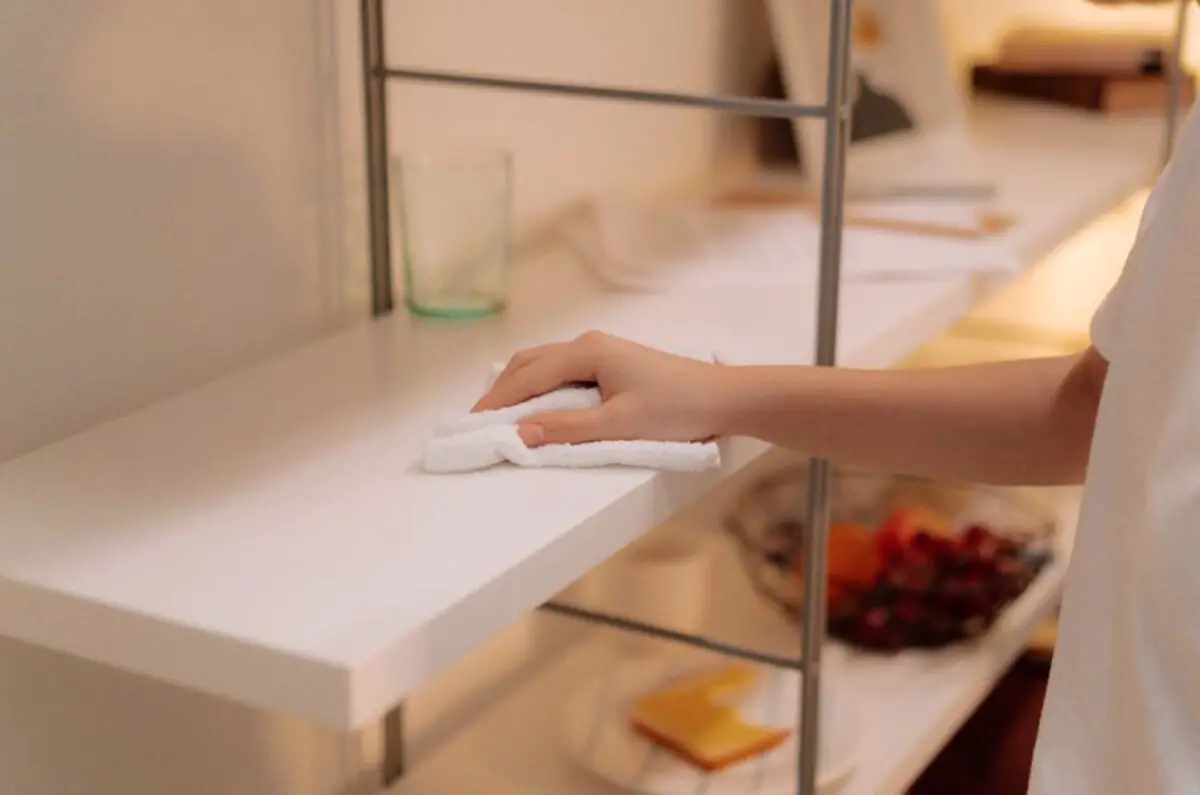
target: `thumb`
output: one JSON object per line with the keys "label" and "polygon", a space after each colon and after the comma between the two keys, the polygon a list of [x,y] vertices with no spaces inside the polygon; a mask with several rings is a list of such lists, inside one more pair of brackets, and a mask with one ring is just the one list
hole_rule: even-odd
{"label": "thumb", "polygon": [[620,439],[611,404],[606,403],[594,408],[541,414],[530,418],[519,424],[518,432],[525,444],[532,448],[550,444],[573,444]]}

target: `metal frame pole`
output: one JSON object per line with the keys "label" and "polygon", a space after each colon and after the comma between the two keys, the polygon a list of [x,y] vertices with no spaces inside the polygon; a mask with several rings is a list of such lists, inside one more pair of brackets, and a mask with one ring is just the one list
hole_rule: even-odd
{"label": "metal frame pole", "polygon": [[386,714],[382,724],[382,749],[383,753],[381,774],[383,787],[389,787],[401,778],[406,771],[406,765],[404,735],[404,705],[400,704]]}
{"label": "metal frame pole", "polygon": [[[365,169],[372,315],[377,317],[391,313],[394,307],[391,255],[388,116],[384,0],[360,0],[360,29],[364,101]],[[405,769],[403,703],[387,713],[382,722],[382,784],[386,788],[403,776]]]}
{"label": "metal frame pole", "polygon": [[373,316],[389,315],[394,306],[391,260],[390,207],[388,176],[387,86],[384,15],[384,0],[362,0],[360,13],[364,109],[368,231],[371,283],[371,305]]}
{"label": "metal frame pole", "polygon": [[[822,176],[820,261],[816,332],[815,365],[834,366],[836,357],[846,160],[849,127],[848,78],[851,50],[852,0],[830,0],[829,53],[827,70],[825,147]],[[803,541],[805,582],[802,651],[804,669],[799,721],[799,795],[817,795],[817,782],[821,668],[821,649],[826,633],[826,566],[828,528],[830,515],[829,496],[830,467],[828,461],[814,460],[809,464],[809,488],[806,532]]]}

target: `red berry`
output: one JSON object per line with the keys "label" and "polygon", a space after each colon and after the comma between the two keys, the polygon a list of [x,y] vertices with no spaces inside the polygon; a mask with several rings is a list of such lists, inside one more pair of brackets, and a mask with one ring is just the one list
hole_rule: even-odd
{"label": "red berry", "polygon": [[929,590],[933,585],[935,578],[935,571],[933,567],[926,564],[922,564],[911,567],[908,572],[908,589],[915,592],[921,592]]}
{"label": "red berry", "polygon": [[993,561],[1000,556],[1000,546],[996,537],[988,537],[981,540],[973,549],[975,555],[975,559],[982,562],[989,562]]}
{"label": "red berry", "polygon": [[880,651],[889,652],[894,652],[902,649],[905,645],[905,640],[903,634],[898,631],[885,631],[878,636],[875,640],[874,647]]}
{"label": "red berry", "polygon": [[971,606],[971,616],[982,618],[986,623],[990,624],[999,611],[999,605],[994,597],[983,595],[979,595],[973,602]]}
{"label": "red berry", "polygon": [[885,530],[877,533],[876,538],[876,543],[881,557],[886,564],[900,558],[904,551],[904,544],[900,537],[897,533]]}
{"label": "red berry", "polygon": [[929,542],[929,549],[933,558],[939,561],[949,561],[954,559],[959,553],[959,548],[955,541],[948,537],[943,537],[931,536]]}
{"label": "red berry", "polygon": [[912,597],[908,597],[898,602],[895,609],[897,618],[905,622],[914,622],[920,619],[924,611],[923,604],[917,599]]}
{"label": "red berry", "polygon": [[934,543],[934,537],[924,530],[920,530],[913,534],[909,543],[910,549],[918,552],[929,553],[933,551]]}
{"label": "red berry", "polygon": [[897,565],[884,571],[881,576],[881,581],[888,589],[900,591],[906,591],[910,586],[911,577],[909,567],[901,565]]}
{"label": "red berry", "polygon": [[991,567],[975,563],[965,570],[961,576],[964,583],[971,586],[977,586],[983,583],[991,575]]}
{"label": "red berry", "polygon": [[986,526],[979,524],[973,524],[966,528],[962,534],[962,539],[965,546],[972,549],[977,548],[984,541],[992,536],[991,532]]}
{"label": "red berry", "polygon": [[889,616],[887,609],[880,607],[875,607],[868,611],[865,617],[864,621],[866,628],[872,631],[881,631],[886,628]]}

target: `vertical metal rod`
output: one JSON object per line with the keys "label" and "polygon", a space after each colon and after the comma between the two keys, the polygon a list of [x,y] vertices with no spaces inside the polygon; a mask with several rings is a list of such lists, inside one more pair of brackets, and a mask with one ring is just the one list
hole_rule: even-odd
{"label": "vertical metal rod", "polygon": [[1179,122],[1179,115],[1182,96],[1183,68],[1183,49],[1186,30],[1188,9],[1192,0],[1178,0],[1172,48],[1167,66],[1168,88],[1167,106],[1165,110],[1165,125],[1162,161],[1163,166],[1169,161],[1174,150]]}
{"label": "vertical metal rod", "polygon": [[[371,283],[372,315],[379,316],[389,314],[394,306],[391,260],[389,173],[389,153],[384,0],[361,0],[360,10],[363,90],[364,96],[365,164],[367,192],[367,214]],[[387,713],[382,722],[383,756],[381,774],[383,787],[388,787],[401,778],[405,771],[403,703]]]}
{"label": "vertical metal rod", "polygon": [[377,317],[392,312],[394,302],[391,263],[390,221],[388,174],[387,88],[385,40],[384,0],[361,0],[360,14],[363,82],[367,201],[372,313]]}
{"label": "vertical metal rod", "polygon": [[[832,366],[836,361],[841,255],[845,190],[846,151],[848,143],[848,80],[851,50],[852,0],[830,0],[829,54],[827,70],[825,147],[822,178],[820,264],[817,313],[815,363],[819,366]],[[827,461],[815,460],[810,463],[807,529],[803,543],[805,580],[802,653],[804,665],[799,722],[799,795],[816,795],[821,672],[821,649],[826,633],[826,582],[830,467]]]}
{"label": "vertical metal rod", "polygon": [[383,720],[383,741],[382,780],[384,788],[389,787],[401,778],[405,772],[404,726],[403,713],[404,705],[400,704],[386,714]]}

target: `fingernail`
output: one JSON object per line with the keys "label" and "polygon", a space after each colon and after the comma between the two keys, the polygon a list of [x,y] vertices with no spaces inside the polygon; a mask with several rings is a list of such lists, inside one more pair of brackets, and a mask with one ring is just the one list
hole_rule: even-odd
{"label": "fingernail", "polygon": [[518,426],[518,433],[522,440],[527,446],[534,447],[544,443],[546,434],[544,427],[534,424],[523,424]]}

